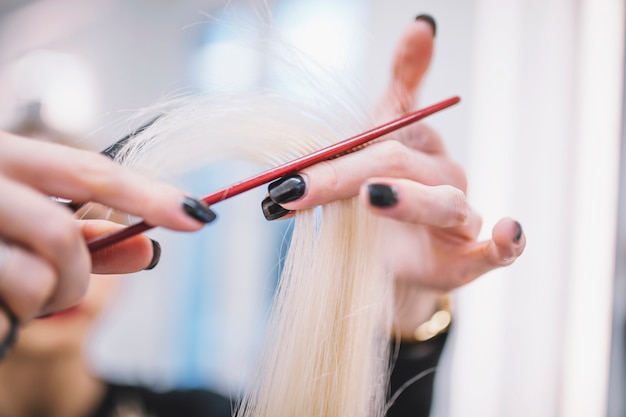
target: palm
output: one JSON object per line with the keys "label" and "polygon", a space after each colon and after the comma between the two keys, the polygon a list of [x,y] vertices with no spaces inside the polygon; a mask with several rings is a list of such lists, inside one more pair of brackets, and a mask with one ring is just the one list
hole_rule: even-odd
{"label": "palm", "polygon": [[[457,228],[444,229],[436,227],[404,223],[392,220],[386,229],[386,257],[392,262],[391,266],[398,280],[416,284],[422,287],[445,290],[453,289],[467,282],[472,278],[467,259],[477,248],[477,242],[470,231]],[[476,216],[474,221],[480,222],[480,219]]]}

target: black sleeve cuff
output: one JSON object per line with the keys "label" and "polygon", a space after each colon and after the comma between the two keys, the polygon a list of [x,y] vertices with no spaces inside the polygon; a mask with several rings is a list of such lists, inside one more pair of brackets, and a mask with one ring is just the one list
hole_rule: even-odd
{"label": "black sleeve cuff", "polygon": [[443,332],[426,341],[420,342],[392,342],[391,349],[391,360],[392,372],[388,400],[394,400],[385,417],[428,417],[431,408],[436,368],[446,343],[448,332]]}

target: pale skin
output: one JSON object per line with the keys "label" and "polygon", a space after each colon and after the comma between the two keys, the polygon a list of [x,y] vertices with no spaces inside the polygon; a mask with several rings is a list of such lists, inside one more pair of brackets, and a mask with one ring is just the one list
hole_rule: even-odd
{"label": "pale skin", "polygon": [[[318,164],[301,172],[306,184],[305,194],[297,200],[281,205],[288,210],[306,209],[338,199],[359,195],[361,202],[376,214],[393,219],[385,227],[389,242],[384,246],[396,276],[397,302],[395,328],[403,337],[411,338],[415,328],[433,313],[440,295],[470,282],[491,270],[512,264],[522,253],[525,245],[525,237],[518,222],[510,218],[502,218],[492,229],[491,240],[477,241],[482,224],[481,216],[471,208],[466,198],[467,182],[464,170],[451,159],[440,136],[425,124],[420,123],[407,128],[399,140],[389,140],[376,143],[359,151],[335,160]],[[407,28],[396,49],[390,85],[381,102],[379,114],[381,120],[389,120],[414,108],[419,87],[430,64],[434,43],[434,32],[428,22],[417,20]],[[370,204],[367,184],[387,184],[396,190],[397,203],[390,207],[380,208]]]}
{"label": "pale skin", "polygon": [[[51,200],[48,196],[61,196],[77,201],[95,201],[144,218],[152,224],[182,231],[192,231],[201,228],[203,224],[187,215],[181,208],[181,202],[185,194],[182,190],[143,177],[117,165],[104,156],[55,144],[31,140],[0,131],[0,187],[5,198],[0,199],[0,239],[6,244],[0,269],[0,302],[14,314],[21,323],[72,306],[82,298],[88,287],[90,272],[105,273],[128,273],[144,269],[151,261],[153,254],[152,242],[145,236],[137,236],[120,245],[104,250],[91,256],[86,245],[86,239],[123,227],[114,223],[94,220],[76,221],[70,210]],[[9,321],[5,310],[0,307],[0,338],[4,339],[8,331]]]}
{"label": "pale skin", "polygon": [[77,307],[68,312],[48,318],[30,321],[22,326],[17,343],[11,351],[0,363],[0,415],[7,417],[38,416],[54,416],[77,417],[90,415],[96,405],[101,401],[106,389],[103,380],[93,373],[83,355],[85,341],[88,333],[116,294],[121,277],[113,276],[93,276],[87,292]]}

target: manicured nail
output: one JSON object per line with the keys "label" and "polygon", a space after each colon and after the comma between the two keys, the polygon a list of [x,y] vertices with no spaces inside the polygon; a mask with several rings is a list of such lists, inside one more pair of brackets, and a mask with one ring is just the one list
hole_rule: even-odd
{"label": "manicured nail", "polygon": [[205,203],[199,200],[189,197],[184,197],[182,203],[182,207],[185,212],[191,217],[201,222],[205,223],[209,223],[215,220],[217,216]]}
{"label": "manicured nail", "polygon": [[160,260],[161,254],[161,245],[156,241],[151,239],[152,244],[153,248],[153,255],[152,259],[149,264],[145,269],[146,270],[151,270],[156,267]]}
{"label": "manicured nail", "polygon": [[262,210],[265,217],[268,221],[275,220],[285,216],[291,212],[291,211],[284,208],[278,204],[273,201],[271,197],[267,196],[262,202]]}
{"label": "manicured nail", "polygon": [[519,243],[523,234],[523,232],[522,227],[520,223],[516,221],[516,223],[515,221],[517,231],[513,239],[513,241],[515,244]]}
{"label": "manicured nail", "polygon": [[437,29],[435,20],[432,16],[425,14],[420,14],[414,19],[424,21],[430,24],[432,28],[433,33],[433,37],[436,36],[436,29]]}
{"label": "manicured nail", "polygon": [[276,203],[281,204],[296,200],[304,195],[306,185],[301,175],[294,175],[282,178],[270,184],[268,188],[270,199]]}
{"label": "manicured nail", "polygon": [[396,204],[398,200],[397,193],[395,188],[385,184],[368,184],[368,190],[370,199],[370,203],[374,206],[379,207],[390,207]]}

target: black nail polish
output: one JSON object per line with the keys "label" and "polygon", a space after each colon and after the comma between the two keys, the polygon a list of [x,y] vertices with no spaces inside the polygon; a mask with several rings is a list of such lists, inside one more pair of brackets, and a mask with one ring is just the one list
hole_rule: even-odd
{"label": "black nail polish", "polygon": [[516,221],[516,223],[515,221],[517,231],[513,239],[513,241],[516,245],[520,241],[523,233],[523,231],[520,223]]}
{"label": "black nail polish", "polygon": [[397,192],[395,188],[385,184],[368,184],[368,190],[370,198],[370,202],[373,206],[380,207],[390,207],[396,204],[398,200],[397,196]]}
{"label": "black nail polish", "polygon": [[433,37],[436,36],[437,26],[435,21],[433,17],[429,15],[425,14],[420,14],[414,19],[417,20],[421,20],[426,22],[430,24],[432,28],[433,33]]}
{"label": "black nail polish", "polygon": [[262,202],[262,210],[265,217],[269,221],[278,219],[290,213],[291,211],[284,208],[275,202],[268,195]]}
{"label": "black nail polish", "polygon": [[182,203],[182,207],[185,212],[191,217],[201,222],[205,223],[209,223],[215,220],[217,216],[206,204],[201,201],[194,199],[190,197],[184,197]]}
{"label": "black nail polish", "polygon": [[151,270],[156,267],[160,260],[161,254],[161,245],[156,241],[151,239],[152,244],[153,248],[153,255],[152,259],[149,264],[145,269],[146,270]]}
{"label": "black nail polish", "polygon": [[296,200],[304,195],[306,185],[302,176],[298,175],[291,176],[282,178],[270,184],[268,188],[270,198],[276,203],[281,204]]}

